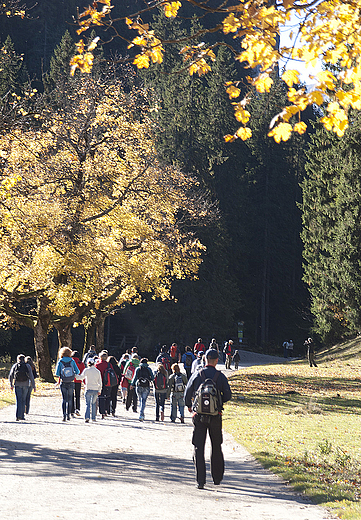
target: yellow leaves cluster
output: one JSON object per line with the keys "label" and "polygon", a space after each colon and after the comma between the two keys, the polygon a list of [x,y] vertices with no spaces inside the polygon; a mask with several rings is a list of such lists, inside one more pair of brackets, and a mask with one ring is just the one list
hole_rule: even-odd
{"label": "yellow leaves cluster", "polygon": [[[111,11],[113,7],[110,0],[95,0],[86,10],[79,15],[78,25],[79,24],[80,28],[76,31],[78,35],[87,30],[94,25],[102,26],[106,17]],[[98,11],[98,7],[102,7],[100,11]],[[103,4],[103,7],[100,6]]]}
{"label": "yellow leaves cluster", "polygon": [[[0,205],[0,217],[4,233],[0,234],[0,286],[8,290],[41,290],[50,300],[50,310],[58,315],[69,317],[80,303],[100,302],[119,286],[121,290],[115,304],[136,301],[147,291],[163,298],[169,297],[169,288],[173,276],[180,278],[197,273],[203,247],[193,236],[188,237],[176,224],[177,211],[189,204],[185,189],[195,181],[174,169],[162,167],[157,161],[150,124],[145,110],[141,121],[135,116],[129,94],[122,94],[118,85],[110,86],[105,92],[97,93],[97,104],[95,112],[87,96],[96,83],[90,78],[82,78],[87,87],[78,87],[75,98],[69,97],[69,113],[55,114],[41,129],[24,131],[18,129],[0,139],[0,157],[6,159],[2,171],[0,194],[7,203]],[[83,155],[81,135],[87,135],[83,145],[87,151]]]}
{"label": "yellow leaves cluster", "polygon": [[[220,31],[240,39],[241,52],[236,53],[235,58],[246,66],[255,70],[250,82],[258,93],[268,93],[272,87],[272,74],[276,71],[281,57],[286,60],[295,60],[295,69],[284,72],[282,77],[289,89],[288,99],[293,108],[285,107],[277,117],[278,123],[285,123],[278,130],[273,127],[271,131],[274,138],[283,140],[294,132],[304,133],[304,125],[297,124],[293,126],[290,134],[289,121],[291,115],[299,114],[310,104],[315,103],[320,106],[325,96],[330,97],[331,104],[334,100],[342,107],[334,113],[328,110],[328,115],[323,118],[324,125],[342,136],[347,126],[347,115],[349,107],[361,109],[361,29],[360,17],[361,9],[361,0],[350,2],[335,0],[309,4],[305,2],[294,3],[294,0],[284,0],[276,6],[267,6],[258,0],[249,0],[235,5],[222,7],[225,14],[222,22],[214,27],[213,32]],[[140,47],[140,53],[134,58],[134,64],[139,68],[148,68],[151,63],[162,63],[164,50],[162,40],[135,16],[126,20],[128,27],[138,31],[139,36],[133,39],[132,44]],[[296,65],[299,60],[306,65],[314,65],[321,60],[332,65],[339,65],[340,69],[337,75],[325,70],[314,77],[316,95],[295,93],[294,88],[299,82],[300,75]],[[210,71],[209,59],[213,60],[213,50],[202,43],[194,46],[187,45],[181,52],[188,63],[189,73],[203,75]],[[104,25],[111,8],[111,0],[100,0],[95,2],[79,16],[79,34],[93,25]],[[298,44],[291,48],[284,47],[278,48],[280,30],[291,18],[293,12],[297,12],[299,39]],[[87,72],[91,69],[92,61],[88,49],[74,58],[73,66]],[[175,18],[181,6],[180,1],[164,1],[156,4],[164,8],[165,17]],[[240,94],[238,87],[227,84],[227,92],[231,99],[237,98]],[[240,130],[232,136],[225,136],[228,141],[249,136],[251,131]],[[196,4],[201,10],[204,4]],[[193,5],[193,0],[185,0]]]}
{"label": "yellow leaves cluster", "polygon": [[73,77],[77,68],[82,72],[87,73],[91,73],[94,57],[92,52],[96,47],[100,37],[95,37],[86,48],[82,39],[77,43],[76,43],[78,54],[73,57],[70,62],[70,72]]}
{"label": "yellow leaves cluster", "polygon": [[173,2],[166,2],[164,5],[164,13],[167,18],[176,17],[179,9],[180,9],[181,5],[181,2],[177,1]]}
{"label": "yellow leaves cluster", "polygon": [[133,62],[139,69],[144,68],[149,68],[150,62],[155,63],[162,63],[164,49],[161,40],[155,36],[154,31],[149,30],[149,24],[144,24],[139,21],[135,22],[127,17],[126,22],[129,28],[132,29],[138,30],[139,36],[133,39],[131,44],[127,47],[130,48],[137,44],[141,49],[141,53],[137,54]]}

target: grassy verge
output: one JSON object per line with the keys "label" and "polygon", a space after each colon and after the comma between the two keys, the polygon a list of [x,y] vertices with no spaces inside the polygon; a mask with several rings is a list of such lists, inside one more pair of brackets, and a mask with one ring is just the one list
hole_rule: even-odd
{"label": "grassy verge", "polygon": [[234,397],[226,408],[224,416],[224,427],[266,467],[280,475],[296,489],[312,498],[314,502],[329,508],[341,518],[347,520],[359,520],[361,516],[361,438],[359,434],[361,418],[361,359],[357,356],[335,356],[327,353],[317,368],[310,368],[305,363],[297,362],[244,369],[234,374],[230,379]]}

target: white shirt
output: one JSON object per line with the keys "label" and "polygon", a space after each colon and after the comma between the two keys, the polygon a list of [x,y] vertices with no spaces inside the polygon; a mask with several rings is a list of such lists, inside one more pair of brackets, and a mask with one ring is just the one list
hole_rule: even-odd
{"label": "white shirt", "polygon": [[102,385],[102,378],[101,373],[95,366],[91,366],[84,369],[82,373],[76,377],[79,379],[85,380],[85,391],[90,390],[95,390],[101,393]]}

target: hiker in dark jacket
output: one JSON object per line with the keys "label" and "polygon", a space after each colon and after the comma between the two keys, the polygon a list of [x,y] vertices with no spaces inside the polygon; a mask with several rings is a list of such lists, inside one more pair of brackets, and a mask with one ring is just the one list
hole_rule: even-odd
{"label": "hiker in dark jacket", "polygon": [[31,387],[34,391],[36,390],[34,376],[30,365],[25,362],[25,357],[22,353],[17,356],[17,362],[12,367],[9,374],[9,381],[11,390],[15,389],[16,403],[16,420],[18,421],[25,420],[25,408],[27,396]]}
{"label": "hiker in dark jacket", "polygon": [[158,363],[156,372],[154,374],[154,387],[156,406],[156,421],[160,421],[158,420],[164,421],[164,415],[165,401],[169,391],[168,373],[162,363]]}
{"label": "hiker in dark jacket", "polygon": [[139,415],[139,420],[144,422],[145,415],[144,413],[146,402],[150,392],[150,385],[154,378],[152,371],[148,365],[148,361],[146,358],[142,358],[139,366],[135,371],[133,379],[131,383],[131,388],[135,387],[136,391],[139,401],[140,410]]}
{"label": "hiker in dark jacket", "polygon": [[[185,392],[185,404],[193,415],[192,419],[194,427],[193,432],[192,443],[194,446],[194,455],[193,459],[196,467],[196,478],[199,489],[203,489],[206,482],[206,470],[204,452],[207,432],[208,430],[211,442],[211,472],[214,484],[219,485],[223,478],[224,470],[224,459],[221,446],[223,441],[222,434],[222,414],[223,404],[231,399],[231,390],[225,375],[216,369],[219,353],[215,349],[210,349],[205,353],[206,361],[206,366],[193,374],[187,385]],[[214,415],[203,415],[192,409],[192,400],[201,384],[208,378],[212,379],[215,383],[218,393],[220,402],[220,410]],[[195,401],[193,401],[193,406],[195,406]]]}
{"label": "hiker in dark jacket", "polygon": [[121,380],[122,374],[122,372],[118,365],[118,362],[114,356],[110,356],[107,358],[107,362],[110,363],[116,375],[118,380],[117,384],[111,387],[110,396],[110,412],[114,418],[115,414],[117,403],[117,397],[119,386]]}

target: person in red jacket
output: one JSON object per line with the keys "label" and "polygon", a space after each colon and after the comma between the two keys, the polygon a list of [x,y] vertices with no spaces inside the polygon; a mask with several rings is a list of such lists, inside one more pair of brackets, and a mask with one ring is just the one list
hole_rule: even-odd
{"label": "person in red jacket", "polygon": [[111,387],[104,386],[103,378],[105,370],[108,368],[108,364],[107,359],[108,355],[108,351],[104,350],[100,352],[98,361],[96,362],[95,366],[101,373],[103,385],[102,383],[102,389],[101,393],[98,398],[99,412],[104,420],[105,416],[110,414],[110,395]]}
{"label": "person in red jacket", "polygon": [[205,345],[203,343],[201,338],[198,338],[198,340],[196,344],[195,342],[194,348],[194,352],[195,356],[198,356],[198,352],[205,352],[206,350]]}
{"label": "person in red jacket", "polygon": [[[74,392],[72,402],[72,409],[71,414],[73,417],[75,413],[75,415],[80,416],[80,400],[81,388],[82,380],[77,377],[76,374],[74,381]],[[78,351],[72,351],[71,356],[74,360],[79,370],[80,375],[86,367],[84,363],[80,359],[80,355]]]}

